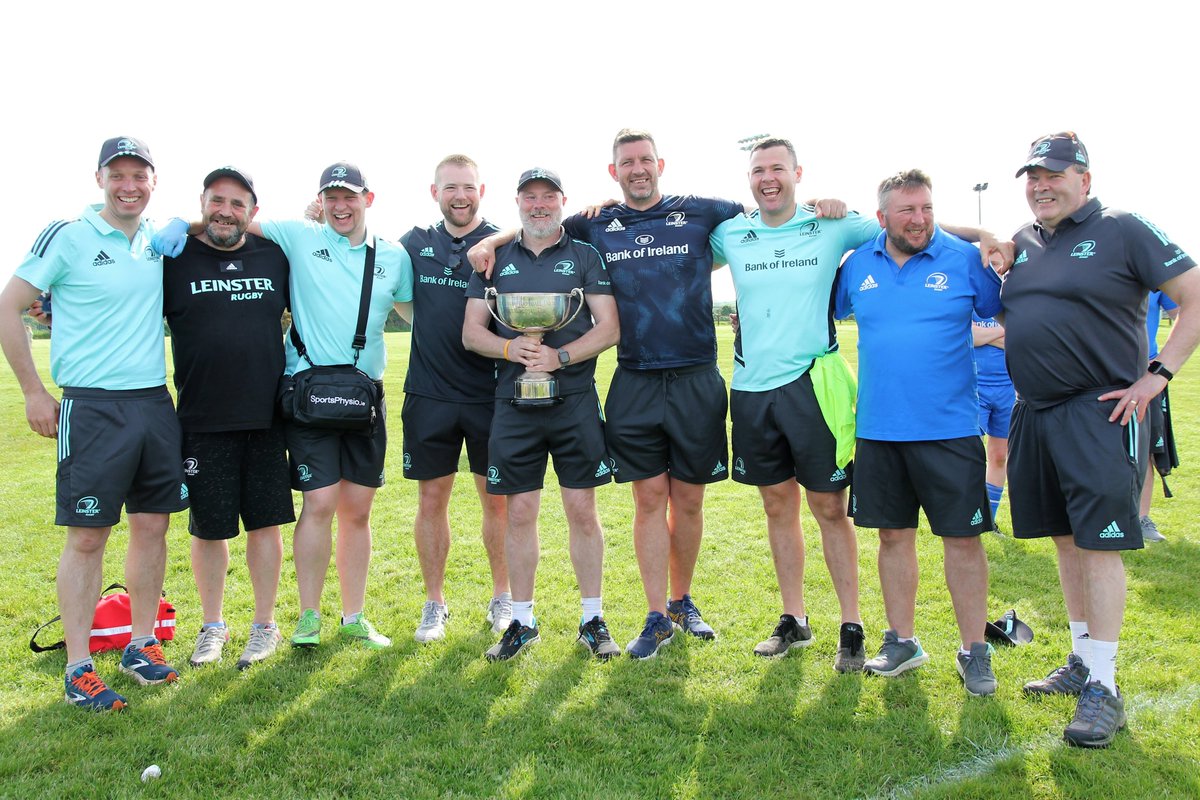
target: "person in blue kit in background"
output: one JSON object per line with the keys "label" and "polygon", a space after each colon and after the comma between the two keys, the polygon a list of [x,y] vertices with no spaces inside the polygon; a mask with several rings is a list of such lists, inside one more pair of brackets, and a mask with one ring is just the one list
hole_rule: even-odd
{"label": "person in blue kit in background", "polygon": [[1000,311],[1000,280],[992,270],[982,266],[977,248],[935,226],[931,182],[920,170],[909,170],[884,180],[879,187],[879,222],[884,228],[871,245],[861,247],[847,259],[837,280],[836,317],[854,316],[859,330],[859,380],[856,457],[850,509],[857,526],[880,528],[878,567],[889,626],[879,653],[864,666],[868,673],[891,677],[926,663],[929,658],[914,633],[918,576],[916,537],[919,510],[924,509],[931,531],[943,540],[945,577],[954,606],[961,643],[955,662],[968,694],[991,695],[996,689],[991,646],[982,640],[986,622],[987,558],[979,535],[992,527],[985,485],[985,455],[980,436],[971,331],[972,313],[987,319]]}
{"label": "person in blue kit in background", "polygon": [[[1164,493],[1168,496],[1165,477],[1178,463],[1170,415],[1168,388],[1164,387],[1163,392],[1147,409],[1149,425],[1151,456],[1139,503],[1139,519],[1144,542],[1162,542],[1166,539],[1150,516],[1153,499],[1156,471],[1163,476]],[[1157,336],[1163,312],[1173,321],[1178,315],[1178,305],[1161,291],[1154,291],[1149,294],[1147,302],[1147,327],[1149,358],[1151,362],[1157,358],[1158,352]]]}
{"label": "person in blue kit in background", "polygon": [[980,426],[987,437],[986,445],[987,467],[986,474],[987,490],[993,523],[993,531],[999,532],[997,520],[998,509],[1003,496],[1007,470],[1008,438],[1012,409],[1015,402],[1015,391],[1007,371],[1004,349],[1004,327],[994,318],[982,319],[974,315],[972,323],[972,333],[977,374]]}

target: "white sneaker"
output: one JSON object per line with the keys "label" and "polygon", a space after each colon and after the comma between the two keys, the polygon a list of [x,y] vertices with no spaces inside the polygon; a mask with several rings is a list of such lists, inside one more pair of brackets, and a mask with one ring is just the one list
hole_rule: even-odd
{"label": "white sneaker", "polygon": [[512,622],[512,597],[510,592],[503,592],[500,596],[492,598],[489,602],[486,614],[486,619],[492,626],[492,633],[503,633]]}
{"label": "white sneaker", "polygon": [[444,639],[445,635],[445,624],[450,615],[447,606],[431,600],[424,603],[421,621],[415,633],[415,639],[419,642],[427,642]]}
{"label": "white sneaker", "polygon": [[1140,516],[1140,525],[1144,542],[1161,542],[1166,540],[1165,536],[1161,534],[1153,520],[1148,516]]}
{"label": "white sneaker", "polygon": [[229,634],[227,626],[202,628],[197,638],[196,644],[189,663],[194,667],[198,667],[208,664],[220,662],[222,658],[222,652],[224,645],[229,640]]}
{"label": "white sneaker", "polygon": [[237,669],[244,670],[253,664],[266,659],[275,653],[278,646],[282,641],[282,636],[275,624],[265,627],[251,626],[248,643],[236,665]]}

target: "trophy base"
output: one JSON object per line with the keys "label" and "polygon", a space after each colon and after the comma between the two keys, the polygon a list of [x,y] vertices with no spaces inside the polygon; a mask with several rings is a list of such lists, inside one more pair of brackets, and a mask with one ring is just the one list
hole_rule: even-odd
{"label": "trophy base", "polygon": [[521,407],[542,407],[549,406],[562,402],[562,398],[557,393],[557,379],[547,373],[543,373],[544,377],[530,377],[531,373],[527,373],[514,381],[514,397],[511,404]]}

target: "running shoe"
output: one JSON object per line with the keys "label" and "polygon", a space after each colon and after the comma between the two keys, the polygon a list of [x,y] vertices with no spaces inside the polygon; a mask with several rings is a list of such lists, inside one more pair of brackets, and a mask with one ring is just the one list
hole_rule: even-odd
{"label": "running shoe", "polygon": [[275,624],[265,626],[251,625],[250,634],[246,647],[236,664],[237,669],[244,670],[256,663],[266,659],[275,653],[278,646],[282,641],[282,636]]}
{"label": "running shoe", "polygon": [[703,620],[700,611],[689,594],[684,594],[681,600],[670,600],[667,605],[667,613],[673,623],[680,629],[695,637],[706,640],[711,640],[717,638],[714,629]]}
{"label": "running shoe", "polygon": [[159,642],[152,638],[145,645],[138,647],[131,644],[124,649],[119,666],[119,670],[131,676],[142,686],[175,682],[178,678],[178,673],[166,660]]}
{"label": "running shoe", "polygon": [[128,706],[125,698],[108,688],[95,672],[90,664],[78,668],[65,677],[65,697],[67,703],[90,711],[118,711]]}
{"label": "running shoe", "polygon": [[512,622],[512,595],[508,592],[504,592],[490,600],[487,608],[486,619],[491,625],[492,633],[503,633]]}
{"label": "running shoe", "polygon": [[1142,533],[1144,542],[1161,542],[1167,539],[1158,529],[1151,517],[1147,516],[1140,516],[1140,526]]}
{"label": "running shoe", "polygon": [[673,637],[674,625],[670,618],[656,611],[652,611],[647,615],[644,627],[640,635],[628,643],[626,651],[630,656],[636,659],[647,659],[655,657],[660,647],[670,643]]}
{"label": "running shoe", "polygon": [[785,655],[790,649],[795,648],[808,647],[813,641],[813,635],[809,624],[801,624],[792,614],[783,614],[770,637],[756,645],[753,651],[755,655],[763,657],[777,657]]}
{"label": "running shoe", "polygon": [[446,606],[433,600],[428,600],[424,604],[420,623],[415,633],[415,639],[419,642],[427,642],[444,639],[445,635],[445,624],[450,615]]}
{"label": "running shoe", "polygon": [[856,623],[843,623],[840,628],[839,635],[839,645],[835,655],[834,666],[835,671],[842,673],[863,671],[865,660],[865,635],[862,626]]}
{"label": "running shoe", "polygon": [[199,633],[194,649],[189,662],[193,667],[199,667],[208,664],[220,662],[222,658],[222,651],[225,644],[229,639],[229,632],[225,625],[202,628]]}
{"label": "running shoe", "polygon": [[1097,681],[1089,681],[1081,692],[1073,719],[1064,730],[1064,740],[1071,745],[1093,748],[1107,747],[1112,741],[1117,731],[1125,727],[1127,721],[1123,699],[1118,690],[1115,694]]}
{"label": "running shoe", "polygon": [[612,639],[605,622],[600,616],[595,616],[590,620],[580,625],[577,641],[588,649],[597,659],[606,660],[620,653],[620,648]]}
{"label": "running shoe", "polygon": [[895,630],[889,629],[884,632],[883,643],[877,655],[864,664],[864,669],[867,673],[887,677],[894,677],[927,663],[929,657],[915,638],[908,642],[900,641]]}
{"label": "running shoe", "polygon": [[1079,696],[1087,683],[1090,671],[1078,656],[1073,652],[1068,654],[1066,664],[1051,671],[1045,678],[1026,683],[1023,688],[1023,692],[1029,696],[1066,695]]}
{"label": "running shoe", "polygon": [[379,633],[364,615],[360,615],[357,621],[340,625],[339,630],[339,637],[358,642],[371,649],[382,649],[391,647],[392,641],[387,637]]}
{"label": "running shoe", "polygon": [[534,619],[534,626],[523,626],[518,620],[513,620],[505,631],[500,641],[485,652],[485,657],[490,661],[501,661],[513,658],[529,645],[540,640],[539,630]]}
{"label": "running shoe", "polygon": [[971,644],[969,654],[957,653],[956,666],[968,694],[975,696],[989,696],[995,693],[997,686],[997,681],[991,666],[991,660],[994,650],[990,644],[976,642]]}
{"label": "running shoe", "polygon": [[300,647],[309,648],[318,646],[320,642],[321,617],[314,609],[305,609],[302,613],[295,630],[290,640],[293,647]]}

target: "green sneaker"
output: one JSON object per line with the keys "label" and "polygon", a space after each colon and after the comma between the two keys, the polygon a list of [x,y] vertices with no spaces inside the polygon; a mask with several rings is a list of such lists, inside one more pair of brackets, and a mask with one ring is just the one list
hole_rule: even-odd
{"label": "green sneaker", "polygon": [[316,647],[320,642],[320,631],[321,621],[317,612],[312,609],[305,609],[300,618],[294,633],[291,638],[292,647]]}
{"label": "green sneaker", "polygon": [[364,615],[360,615],[359,619],[355,622],[341,625],[339,629],[339,636],[359,641],[365,646],[372,649],[381,649],[390,647],[392,643],[389,638],[377,632],[373,626]]}

